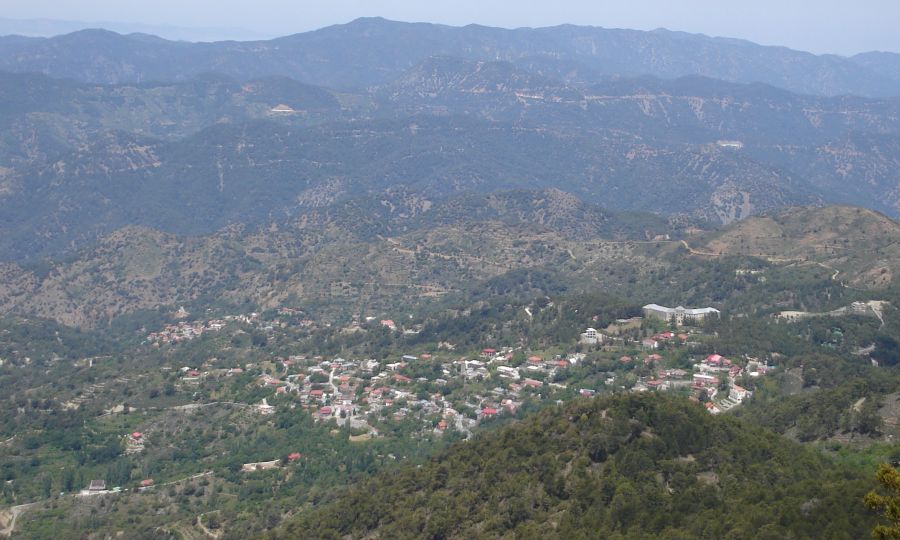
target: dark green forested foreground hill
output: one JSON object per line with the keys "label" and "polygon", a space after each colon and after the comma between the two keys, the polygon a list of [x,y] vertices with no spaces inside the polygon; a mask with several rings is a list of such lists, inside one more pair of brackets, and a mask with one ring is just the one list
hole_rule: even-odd
{"label": "dark green forested foreground hill", "polygon": [[303,512],[269,538],[519,538],[738,539],[867,538],[874,517],[863,508],[862,498],[871,481],[842,469],[815,452],[730,417],[713,417],[692,401],[655,395],[633,395],[580,401],[548,409],[527,420],[456,446],[420,468],[409,467],[374,479],[323,506]]}

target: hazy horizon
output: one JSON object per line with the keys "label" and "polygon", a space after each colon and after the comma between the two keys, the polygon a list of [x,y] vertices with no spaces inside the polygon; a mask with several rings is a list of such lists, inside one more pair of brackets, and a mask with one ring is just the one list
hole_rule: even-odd
{"label": "hazy horizon", "polygon": [[664,0],[637,0],[627,6],[612,2],[564,1],[551,3],[523,0],[513,5],[490,0],[461,0],[451,5],[433,5],[411,0],[335,0],[326,6],[302,5],[284,0],[259,0],[251,5],[233,0],[196,0],[186,3],[169,0],[124,3],[111,0],[84,0],[76,5],[58,0],[33,0],[27,4],[1,0],[4,18],[0,20],[0,33],[20,33],[24,35],[52,35],[97,26],[124,33],[138,31],[156,34],[169,39],[181,39],[193,41],[266,39],[349,22],[360,17],[378,16],[397,21],[426,22],[456,26],[471,24],[508,28],[552,26],[570,24],[641,30],[665,29],[723,37],[745,39],[759,44],[781,46],[822,54],[850,55],[870,51],[900,52],[900,4],[884,0],[871,0],[853,5],[834,0],[824,0],[811,7],[805,3],[790,0],[777,2],[771,0],[728,6],[709,0],[686,0],[675,5]]}

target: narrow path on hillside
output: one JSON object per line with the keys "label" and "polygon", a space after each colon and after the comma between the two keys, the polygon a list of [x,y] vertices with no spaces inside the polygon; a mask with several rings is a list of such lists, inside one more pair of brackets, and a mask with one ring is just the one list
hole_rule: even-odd
{"label": "narrow path on hillside", "polygon": [[[840,273],[840,270],[834,268],[827,264],[820,262],[816,262],[817,265],[828,270],[833,271],[831,278],[832,281],[838,281],[837,277]],[[842,285],[840,286],[846,287],[842,282],[838,282]]]}
{"label": "narrow path on hillside", "polygon": [[[678,241],[687,249],[690,254],[695,255],[711,257],[721,257],[731,255],[741,255],[749,257],[754,257],[763,259],[771,263],[781,264],[796,263],[810,262],[808,258],[804,257],[778,257],[773,255],[762,253],[741,253],[735,254],[716,252],[701,251],[691,247],[686,240],[682,240]],[[832,270],[835,269],[828,267]]]}
{"label": "narrow path on hillside", "polygon": [[721,253],[707,252],[696,250],[689,245],[686,240],[682,239],[680,242],[688,251],[690,254],[695,255],[708,256],[719,257],[722,255]]}
{"label": "narrow path on hillside", "polygon": [[38,504],[38,502],[24,504],[15,506],[8,509],[7,513],[8,525],[4,528],[0,530],[0,536],[11,537],[15,529],[15,525],[18,518],[21,515],[30,508]]}
{"label": "narrow path on hillside", "polygon": [[138,488],[139,491],[149,490],[154,488],[177,484],[183,482],[195,479],[213,475],[213,471],[206,471],[206,472],[195,474],[190,476],[175,480],[158,484]]}

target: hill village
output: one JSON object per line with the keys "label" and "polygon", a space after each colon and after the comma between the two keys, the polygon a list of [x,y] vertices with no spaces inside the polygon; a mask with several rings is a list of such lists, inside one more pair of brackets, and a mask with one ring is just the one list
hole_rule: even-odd
{"label": "hill village", "polygon": [[[766,360],[748,357],[726,358],[717,354],[693,354],[707,337],[701,329],[705,318],[720,316],[716,308],[671,308],[650,304],[643,307],[643,317],[618,320],[602,330],[588,328],[566,350],[536,351],[487,345],[466,355],[445,342],[431,352],[412,351],[387,359],[331,357],[297,354],[238,365],[224,365],[214,357],[200,365],[175,367],[173,375],[182,388],[202,395],[204,385],[227,383],[231,388],[250,387],[254,402],[248,404],[261,416],[272,415],[279,406],[306,409],[316,421],[350,429],[355,441],[382,436],[400,422],[412,426],[411,435],[443,434],[449,430],[468,439],[479,424],[515,414],[523,407],[572,397],[614,392],[679,392],[701,402],[713,415],[733,408],[753,395],[739,381],[766,376],[773,368]],[[146,336],[152,347],[172,347],[213,333],[258,330],[271,333],[292,325],[309,329],[317,326],[301,312],[284,308],[276,314],[283,320],[269,320],[256,313],[198,322],[178,322]],[[377,330],[414,335],[419,328],[404,328],[392,320],[370,318],[352,325],[354,331]],[[128,451],[139,451],[152,442],[152,437],[128,435]],[[262,462],[244,467],[249,472],[277,462]]]}

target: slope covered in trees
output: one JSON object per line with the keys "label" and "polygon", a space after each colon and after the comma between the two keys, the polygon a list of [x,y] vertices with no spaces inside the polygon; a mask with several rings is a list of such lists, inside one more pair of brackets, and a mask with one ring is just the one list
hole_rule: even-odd
{"label": "slope covered in trees", "polygon": [[322,506],[304,512],[269,538],[713,538],[863,538],[872,525],[874,517],[863,508],[862,499],[871,482],[841,468],[811,450],[731,418],[713,417],[693,402],[654,394],[576,401],[565,406],[548,408],[537,416],[454,447],[421,467],[409,467],[374,479]]}

